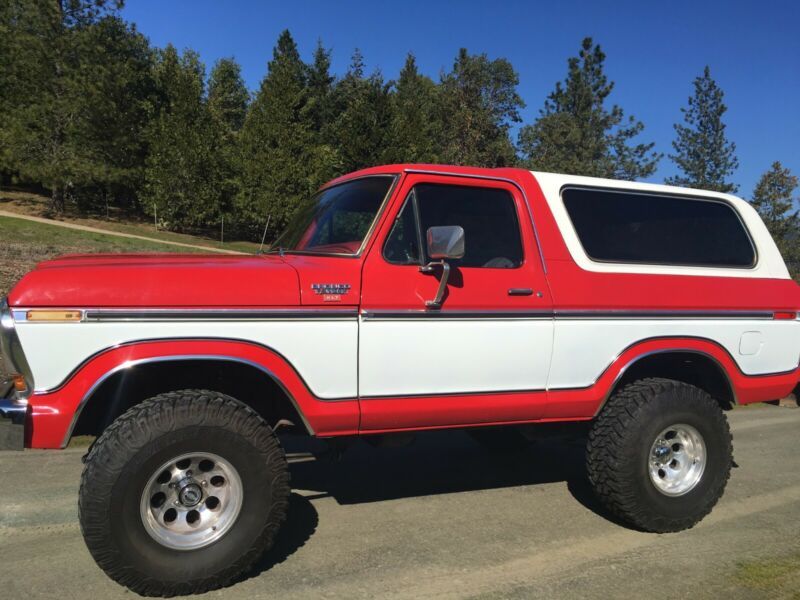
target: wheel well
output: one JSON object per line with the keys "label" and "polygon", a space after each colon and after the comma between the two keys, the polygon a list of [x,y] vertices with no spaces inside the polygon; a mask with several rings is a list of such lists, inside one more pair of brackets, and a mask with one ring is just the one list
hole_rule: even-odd
{"label": "wheel well", "polygon": [[71,435],[99,435],[119,416],[133,406],[160,393],[185,389],[208,389],[229,395],[243,402],[255,410],[273,427],[287,421],[306,434],[312,433],[289,394],[270,374],[254,365],[233,360],[217,359],[181,359],[145,363],[120,370],[101,382],[86,400]]}
{"label": "wheel well", "polygon": [[736,402],[735,394],[731,383],[723,367],[714,359],[708,355],[694,351],[669,351],[648,355],[638,360],[627,368],[611,390],[612,394],[626,385],[643,378],[654,377],[664,378],[684,382],[704,390],[719,403],[724,410],[731,410]]}

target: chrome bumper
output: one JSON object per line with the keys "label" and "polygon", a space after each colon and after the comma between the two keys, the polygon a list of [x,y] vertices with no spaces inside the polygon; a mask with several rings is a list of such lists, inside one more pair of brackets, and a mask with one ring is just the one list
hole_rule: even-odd
{"label": "chrome bumper", "polygon": [[0,389],[0,450],[23,450],[25,443],[25,430],[28,405],[20,402],[16,400],[13,388],[10,384],[1,384]]}
{"label": "chrome bumper", "polygon": [[[33,377],[16,330],[14,314],[8,305],[7,299],[3,298],[0,302],[0,357],[4,362],[5,369],[8,375],[22,375],[25,383],[25,390],[21,392],[15,392],[16,398],[23,403],[30,395],[34,388]],[[0,398],[4,398],[6,394],[0,394]]]}
{"label": "chrome bumper", "polygon": [[11,382],[0,381],[0,450],[23,450],[25,443],[25,429],[27,420],[28,406],[27,399],[33,391],[33,379],[15,327],[14,316],[5,298],[0,303],[0,360],[4,361],[5,371],[10,375],[21,375],[25,384],[23,391],[16,391]]}

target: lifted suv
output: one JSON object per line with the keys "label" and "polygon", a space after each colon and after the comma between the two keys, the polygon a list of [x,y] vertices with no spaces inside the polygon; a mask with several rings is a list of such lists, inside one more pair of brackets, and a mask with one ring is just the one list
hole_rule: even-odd
{"label": "lifted suv", "polygon": [[745,202],[727,194],[507,169],[395,165],[360,171],[327,184],[303,205],[269,254],[257,256],[99,255],[67,256],[43,263],[19,282],[2,307],[2,353],[14,382],[0,405],[0,443],[6,448],[60,448],[76,433],[99,436],[86,457],[79,502],[81,526],[89,550],[108,576],[142,594],[169,595],[210,590],[234,580],[270,547],[286,514],[290,490],[288,466],[276,430],[329,439],[398,434],[440,428],[467,428],[487,446],[512,446],[547,422],[584,422],[588,429],[587,470],[597,496],[618,517],[641,530],[665,532],[690,528],[710,512],[723,493],[732,463],[731,437],[724,412],[736,405],[775,400],[790,393],[800,378],[800,292],[757,213]]}

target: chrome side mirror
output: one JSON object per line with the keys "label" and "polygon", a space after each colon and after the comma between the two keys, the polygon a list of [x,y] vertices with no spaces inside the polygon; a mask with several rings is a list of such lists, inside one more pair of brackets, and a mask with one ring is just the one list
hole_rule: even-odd
{"label": "chrome side mirror", "polygon": [[458,259],[464,257],[465,250],[464,229],[460,226],[438,226],[427,229],[427,254],[433,260]]}
{"label": "chrome side mirror", "polygon": [[441,307],[449,278],[450,266],[446,260],[451,259],[458,259],[463,257],[465,253],[465,235],[462,226],[438,226],[427,229],[427,254],[433,260],[428,264],[419,268],[422,273],[431,273],[437,267],[442,267],[442,274],[436,296],[433,300],[426,301],[426,307],[437,309]]}

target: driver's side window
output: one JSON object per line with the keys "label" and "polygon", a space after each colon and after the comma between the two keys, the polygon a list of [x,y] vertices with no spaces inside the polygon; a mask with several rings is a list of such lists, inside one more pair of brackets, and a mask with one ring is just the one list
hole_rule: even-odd
{"label": "driver's side window", "polygon": [[397,217],[384,247],[384,258],[392,264],[425,264],[428,258],[424,255],[424,240],[428,228],[435,226],[457,225],[463,227],[465,234],[465,254],[463,258],[450,261],[453,266],[487,268],[516,268],[522,264],[523,254],[518,221],[513,198],[507,191],[501,189],[437,184],[418,184],[412,190]]}

